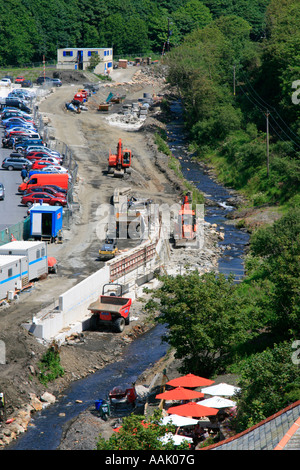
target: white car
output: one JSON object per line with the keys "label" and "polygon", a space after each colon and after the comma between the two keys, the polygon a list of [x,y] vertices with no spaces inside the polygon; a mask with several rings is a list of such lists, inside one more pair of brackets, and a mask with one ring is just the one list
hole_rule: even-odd
{"label": "white car", "polygon": [[57,173],[68,173],[68,170],[65,168],[59,165],[51,165],[42,169],[41,171],[49,171]]}
{"label": "white car", "polygon": [[60,166],[60,162],[55,158],[51,156],[46,156],[39,159],[42,161],[46,161],[50,163],[52,163],[51,167],[52,166],[58,167]]}
{"label": "white car", "polygon": [[0,81],[0,86],[7,86],[7,87],[11,86],[11,80],[8,78],[2,78]]}

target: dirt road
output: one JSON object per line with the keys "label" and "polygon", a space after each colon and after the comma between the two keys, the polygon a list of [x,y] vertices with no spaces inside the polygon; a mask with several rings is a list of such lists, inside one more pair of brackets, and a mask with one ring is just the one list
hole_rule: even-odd
{"label": "dirt road", "polygon": [[[0,365],[0,390],[5,392],[7,403],[7,416],[14,416],[24,404],[31,402],[32,394],[39,396],[46,390],[38,381],[38,363],[47,346],[39,342],[21,327],[21,323],[27,321],[44,307],[56,301],[59,295],[102,266],[97,259],[100,242],[97,236],[97,209],[100,204],[109,202],[115,188],[120,185],[129,186],[140,195],[150,197],[158,203],[166,202],[172,204],[179,201],[179,192],[182,182],[165,166],[164,171],[159,171],[158,162],[161,166],[165,158],[158,153],[153,141],[153,133],[156,127],[162,126],[159,108],[154,110],[141,129],[134,131],[112,125],[107,120],[107,115],[100,113],[97,109],[100,100],[114,90],[121,94],[126,93],[126,99],[136,100],[146,94],[168,93],[168,88],[161,77],[155,78],[153,74],[137,72],[135,66],[124,70],[117,70],[112,72],[113,88],[101,86],[99,91],[88,99],[88,111],[76,114],[66,110],[65,103],[71,100],[79,85],[65,85],[51,93],[39,106],[40,112],[49,119],[49,133],[70,147],[79,166],[75,195],[80,208],[75,212],[70,230],[64,231],[64,244],[49,246],[49,254],[55,256],[59,263],[58,275],[51,275],[35,284],[32,290],[21,294],[19,300],[7,307],[0,309],[0,338],[6,345],[6,365]],[[146,328],[142,305],[136,302],[133,307],[133,312],[139,312],[139,320],[131,323],[122,334],[118,335],[102,332],[86,332],[80,337],[74,340],[81,344],[80,351],[80,361],[78,361],[78,350],[67,344],[61,347],[60,357],[66,375],[48,386],[47,391],[58,396],[71,381],[83,377],[113,360],[127,342],[132,340]],[[115,150],[119,137],[133,152],[133,172],[130,178],[122,182],[105,174],[109,149]],[[217,235],[212,233],[207,239],[208,259],[212,266],[216,263],[218,256],[216,245]],[[175,265],[181,255],[177,253],[174,257]],[[98,346],[101,339],[101,355]],[[0,448],[2,430],[0,426]]]}

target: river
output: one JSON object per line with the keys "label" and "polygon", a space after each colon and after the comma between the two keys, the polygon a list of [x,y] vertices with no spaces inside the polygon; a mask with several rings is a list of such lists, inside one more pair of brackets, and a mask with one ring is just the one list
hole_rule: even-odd
{"label": "river", "polygon": [[[65,393],[64,397],[49,407],[34,415],[31,424],[26,433],[19,438],[16,443],[8,447],[7,450],[54,450],[58,448],[62,436],[63,426],[70,420],[94,404],[95,400],[106,397],[109,390],[117,385],[134,382],[141,373],[166,354],[168,346],[160,340],[164,330],[163,326],[159,325],[137,339],[126,348],[121,360],[104,368],[84,379],[74,382]],[[226,214],[234,209],[225,202],[232,196],[225,188],[215,182],[201,170],[200,166],[189,157],[187,151],[187,141],[184,133],[181,108],[180,102],[174,101],[171,110],[174,118],[168,125],[169,146],[175,158],[186,156],[180,160],[184,177],[191,181],[216,204],[206,208],[205,220],[224,227],[225,239],[219,243],[224,246],[223,256],[219,259],[219,271],[227,275],[232,272],[238,280],[242,278],[244,271],[243,259],[244,249],[249,240],[248,234],[227,223]],[[73,404],[79,398],[82,403]]]}

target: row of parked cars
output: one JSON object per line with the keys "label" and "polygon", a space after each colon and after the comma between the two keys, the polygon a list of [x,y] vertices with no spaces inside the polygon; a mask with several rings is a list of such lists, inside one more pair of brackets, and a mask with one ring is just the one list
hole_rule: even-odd
{"label": "row of parked cars", "polygon": [[[33,84],[32,80],[27,79],[23,76],[17,76],[14,80],[13,77],[6,76],[8,77],[3,77],[0,81],[0,85],[5,86],[11,86],[13,82],[13,81],[18,84],[20,84],[22,88],[32,88]],[[52,86],[56,86],[60,87],[62,84],[61,80],[57,78],[51,78],[42,76],[37,78],[36,82],[39,86],[45,83],[49,83]]]}
{"label": "row of parked cars", "polygon": [[[2,141],[3,147],[12,148],[13,152],[2,161],[2,170],[27,170],[27,178],[25,178],[24,188],[19,187],[19,192],[23,193],[21,203],[29,207],[36,203],[44,202],[43,204],[67,206],[67,199],[68,183],[71,178],[67,169],[62,166],[64,160],[64,156],[58,152],[47,147],[40,135],[32,116],[17,108],[11,107],[3,107],[0,114],[1,124],[4,129],[4,135]],[[65,175],[62,177],[58,176],[55,180],[55,175]],[[57,183],[61,183],[60,187]]]}

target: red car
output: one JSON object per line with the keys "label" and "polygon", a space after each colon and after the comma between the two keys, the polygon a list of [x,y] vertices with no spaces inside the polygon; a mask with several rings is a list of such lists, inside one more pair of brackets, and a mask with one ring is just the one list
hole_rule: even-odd
{"label": "red car", "polygon": [[15,83],[22,83],[25,79],[25,77],[23,76],[18,76],[17,78],[16,76]]}
{"label": "red car", "polygon": [[41,186],[39,187],[32,187],[24,192],[24,196],[29,194],[36,193],[48,193],[54,196],[63,198],[64,200],[66,197],[66,193],[61,192],[52,187],[45,186]]}
{"label": "red car", "polygon": [[40,151],[32,151],[24,154],[26,159],[31,160],[35,160],[33,161],[48,159],[49,158],[53,159],[52,158],[55,160],[48,160],[50,161],[52,161],[53,164],[56,164],[57,161],[59,165],[60,164],[62,159],[60,158],[53,157],[53,156],[46,152]]}
{"label": "red car", "polygon": [[43,192],[31,192],[31,193],[24,195],[21,200],[22,201],[20,202],[28,207],[35,203],[39,203],[42,199],[42,202],[51,205],[66,206],[67,204],[67,199],[62,197],[57,197],[49,193]]}
{"label": "red car", "polygon": [[36,160],[35,160],[31,168],[32,170],[45,168],[45,167],[54,165],[52,164],[54,163],[45,160],[40,159]]}

